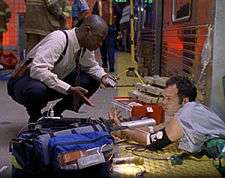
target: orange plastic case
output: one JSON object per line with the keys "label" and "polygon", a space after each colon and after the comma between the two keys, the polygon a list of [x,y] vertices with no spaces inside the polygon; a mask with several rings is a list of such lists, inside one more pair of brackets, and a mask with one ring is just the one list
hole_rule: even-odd
{"label": "orange plastic case", "polygon": [[[127,113],[125,117],[129,117],[132,119],[139,119],[143,117],[147,117],[155,119],[157,125],[163,122],[164,120],[164,111],[161,105],[156,103],[149,104],[135,100],[130,97],[115,97],[113,103],[112,103],[114,107],[120,110],[122,114]],[[129,106],[129,102],[130,104],[131,102],[135,102],[141,104],[141,106]],[[122,111],[121,109],[122,107]]]}

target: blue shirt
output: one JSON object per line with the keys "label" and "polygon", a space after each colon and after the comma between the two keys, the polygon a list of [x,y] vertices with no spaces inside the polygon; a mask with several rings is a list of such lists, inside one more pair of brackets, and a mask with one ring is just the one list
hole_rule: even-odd
{"label": "blue shirt", "polygon": [[84,11],[89,10],[89,7],[86,1],[87,0],[74,0],[72,7],[72,17],[74,18],[78,18],[79,14]]}

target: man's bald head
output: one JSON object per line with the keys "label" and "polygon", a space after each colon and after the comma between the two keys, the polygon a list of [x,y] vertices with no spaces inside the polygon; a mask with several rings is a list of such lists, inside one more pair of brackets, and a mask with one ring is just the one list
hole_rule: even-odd
{"label": "man's bald head", "polygon": [[79,43],[82,46],[80,47],[84,47],[90,50],[95,50],[102,45],[102,43],[106,36],[108,32],[108,27],[106,23],[100,16],[96,15],[93,15],[86,17],[83,21],[81,25],[77,31],[77,36]]}
{"label": "man's bald head", "polygon": [[96,32],[102,34],[106,33],[106,35],[108,31],[108,27],[105,21],[100,16],[96,15],[92,15],[87,17],[86,17],[83,22],[81,26],[81,27],[84,26],[89,26],[93,28]]}

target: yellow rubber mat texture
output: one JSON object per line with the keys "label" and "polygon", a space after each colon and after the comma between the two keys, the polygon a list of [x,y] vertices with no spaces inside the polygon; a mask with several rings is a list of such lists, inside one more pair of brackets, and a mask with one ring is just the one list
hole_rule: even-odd
{"label": "yellow rubber mat texture", "polygon": [[119,53],[117,59],[117,74],[118,74],[120,79],[118,81],[118,86],[120,86],[121,87],[117,87],[118,96],[128,96],[128,92],[133,90],[135,88],[133,87],[123,87],[129,85],[133,85],[138,82],[140,82],[141,81],[137,78],[139,77],[130,77],[126,76],[126,72],[129,66],[130,67],[137,67],[137,64],[134,64],[134,62],[132,62],[130,55],[130,53]]}
{"label": "yellow rubber mat texture", "polygon": [[[153,160],[155,158],[167,158],[173,155],[182,153],[177,149],[176,144],[172,144],[166,148],[162,151],[152,152],[154,151],[143,151],[139,152],[135,151],[136,154],[144,156],[154,158],[152,159],[148,159],[144,158],[144,164],[142,165],[129,164],[115,165],[113,166],[114,174],[112,177],[119,177],[124,178],[128,177],[130,178],[135,177],[138,172],[143,171],[147,171],[144,175],[145,178],[220,178],[222,177],[213,165],[212,160],[210,160],[205,156],[201,159],[196,159],[198,158],[191,157],[184,159],[183,164],[181,165],[177,165],[173,166],[169,160]],[[125,148],[128,145],[121,145],[119,151],[119,155],[122,157],[130,156],[134,156],[131,151],[129,151]]]}

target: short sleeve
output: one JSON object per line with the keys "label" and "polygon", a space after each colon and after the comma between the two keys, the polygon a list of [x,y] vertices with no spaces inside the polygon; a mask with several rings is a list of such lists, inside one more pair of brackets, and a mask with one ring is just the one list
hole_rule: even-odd
{"label": "short sleeve", "polygon": [[177,122],[181,125],[184,133],[183,132],[183,137],[180,139],[179,144],[179,148],[185,150],[189,152],[196,152],[200,151],[202,146],[207,139],[207,134],[205,134],[204,127],[202,127],[202,122],[204,122],[204,116],[202,116],[202,114],[194,105],[190,105],[193,103],[189,103],[189,104],[185,106],[181,110],[180,109],[176,115]]}

